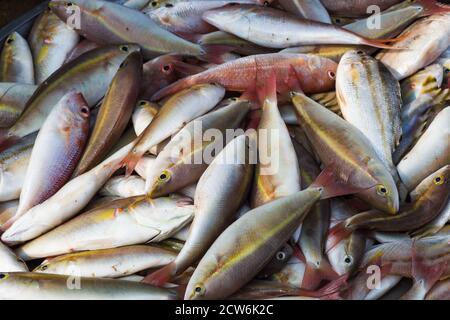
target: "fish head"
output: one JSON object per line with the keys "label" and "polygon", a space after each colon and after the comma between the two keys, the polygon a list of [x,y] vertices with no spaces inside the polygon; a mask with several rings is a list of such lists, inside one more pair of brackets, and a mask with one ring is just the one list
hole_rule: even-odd
{"label": "fish head", "polygon": [[69,19],[74,19],[73,22],[76,22],[77,16],[75,15],[81,14],[87,10],[93,10],[100,9],[100,5],[98,1],[78,0],[67,1],[61,0],[51,0],[48,5],[52,12],[56,14],[61,20],[69,24]]}
{"label": "fish head", "polygon": [[28,290],[38,289],[33,286],[38,286],[33,277],[27,277],[25,273],[0,273],[0,296],[4,299],[20,299],[25,297]]}
{"label": "fish head", "polygon": [[148,194],[152,197],[158,197],[163,196],[176,191],[190,183],[191,177],[192,169],[190,165],[178,164],[173,163],[168,167],[160,171],[158,175],[153,178],[150,189]]}
{"label": "fish head", "polygon": [[66,274],[70,261],[65,259],[47,259],[44,261],[38,266],[32,271],[38,273],[59,274]]}
{"label": "fish head", "polygon": [[217,259],[214,259],[213,257],[206,257],[201,260],[208,258],[208,261],[202,261],[202,264],[197,267],[188,284],[186,290],[184,300],[206,300],[213,299],[215,293],[220,293],[222,288],[221,282],[216,279],[212,282],[212,276],[220,267]]}

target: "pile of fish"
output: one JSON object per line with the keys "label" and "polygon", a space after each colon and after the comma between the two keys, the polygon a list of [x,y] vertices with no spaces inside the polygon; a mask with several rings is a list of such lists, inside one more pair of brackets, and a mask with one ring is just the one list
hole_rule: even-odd
{"label": "pile of fish", "polygon": [[0,55],[0,299],[430,299],[450,299],[450,61],[450,6],[431,0],[366,0],[362,1],[300,0],[127,0],[51,0],[47,10],[37,18],[28,36],[15,32],[7,37]]}

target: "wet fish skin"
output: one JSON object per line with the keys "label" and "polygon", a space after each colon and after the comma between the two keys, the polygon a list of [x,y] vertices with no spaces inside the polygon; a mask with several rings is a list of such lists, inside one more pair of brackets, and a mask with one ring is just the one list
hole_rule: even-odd
{"label": "wet fish skin", "polygon": [[150,242],[159,242],[170,237],[192,220],[194,210],[191,199],[174,195],[166,198],[151,199],[144,196],[116,200],[106,205],[82,214],[17,249],[17,254],[25,260],[55,256],[78,251],[107,249]]}
{"label": "wet fish skin", "polygon": [[[221,148],[227,143],[226,133],[227,129],[235,129],[239,127],[250,109],[250,102],[244,99],[234,98],[227,105],[215,111],[209,113],[190,122],[174,136],[161,153],[157,157],[154,164],[147,169],[145,193],[152,197],[156,197],[175,192],[183,188],[196,183],[207,169],[210,162],[213,158],[213,152],[217,152]],[[208,129],[212,129],[219,133],[223,136],[206,141],[203,135]],[[199,138],[201,134],[202,143],[200,145],[195,139]]]}
{"label": "wet fish skin", "polygon": [[205,299],[218,299],[228,297],[248,282],[258,273],[277,251],[289,238],[304,218],[307,212],[321,197],[321,191],[315,187],[287,197],[278,199],[251,211],[235,222],[224,231],[213,244],[201,260],[189,282],[184,299],[194,300]]}
{"label": "wet fish skin", "polygon": [[289,12],[303,18],[310,20],[331,24],[332,22],[331,18],[328,13],[328,12],[322,4],[320,0],[312,0],[307,1],[297,0],[280,0],[279,2],[284,9]]}
{"label": "wet fish skin", "polygon": [[49,274],[56,274],[98,278],[116,278],[134,274],[145,269],[160,267],[166,265],[175,259],[176,255],[174,252],[155,247],[145,245],[136,245],[117,248],[71,253],[64,255],[47,259],[34,269],[33,272]]}
{"label": "wet fish skin", "polygon": [[442,230],[450,219],[450,200],[448,200],[447,203],[436,218],[424,226],[420,229],[415,231],[412,235],[412,236],[417,237],[424,237],[433,235],[437,233]]}
{"label": "wet fish skin", "polygon": [[82,175],[75,178],[70,181],[51,197],[41,204],[34,207],[17,220],[2,236],[2,241],[9,244],[14,243],[22,243],[26,241],[31,240],[60,225],[80,212],[90,201],[105,183],[120,166],[120,164],[132,148],[133,142],[120,149],[96,167]]}
{"label": "wet fish skin", "polygon": [[133,125],[136,135],[139,136],[151,122],[159,111],[159,105],[144,100],[140,100],[137,104],[133,113],[132,118]]}
{"label": "wet fish skin", "polygon": [[425,300],[447,300],[447,302],[450,298],[450,279],[445,279],[447,280],[442,280],[436,283],[433,287],[427,294],[425,298]]}
{"label": "wet fish skin", "polygon": [[393,178],[376,153],[368,139],[355,127],[332,112],[302,94],[294,94],[293,101],[300,123],[320,158],[323,165],[328,166],[332,165],[338,168],[341,178],[345,183],[365,191],[357,192],[356,196],[369,203],[374,207],[388,213],[395,214],[399,207],[399,198],[398,191]]}
{"label": "wet fish skin", "polygon": [[372,5],[376,5],[382,10],[388,9],[390,7],[402,1],[403,0],[379,0],[375,1],[371,0],[357,0],[343,1],[325,0],[321,0],[322,3],[329,12],[333,15],[347,17],[357,17],[366,16],[372,12],[367,12],[368,7]]}
{"label": "wet fish skin", "polygon": [[0,228],[2,228],[4,224],[14,216],[17,210],[19,204],[19,200],[9,200],[11,201],[1,202],[0,205]]}
{"label": "wet fish skin", "polygon": [[141,196],[145,194],[145,180],[140,177],[135,175],[128,176],[130,177],[122,176],[116,176],[110,179],[103,187],[99,192],[100,195],[108,197],[113,197],[128,198],[130,197]]}
{"label": "wet fish skin", "polygon": [[[103,279],[81,278],[79,280],[82,285],[80,290],[73,289],[67,284],[72,282],[69,276],[33,273],[21,273],[2,273],[2,279],[0,282],[0,295],[1,299],[10,300],[15,300],[19,299],[28,300],[100,300],[104,299],[109,300],[175,300],[175,294],[168,290],[153,287],[148,285],[130,281],[111,279]],[[77,284],[72,283],[74,287]],[[45,286],[45,290],[41,289]]]}
{"label": "wet fish skin", "polygon": [[36,136],[36,134],[32,134],[18,141],[18,142],[11,147],[0,153],[0,202],[19,199],[22,188],[25,178]]}
{"label": "wet fish skin", "polygon": [[89,141],[74,173],[75,177],[91,169],[104,159],[105,157],[125,130],[132,115],[139,93],[139,87],[142,77],[142,55],[138,52],[132,52],[121,64],[109,87],[99,111],[95,125],[90,135]]}
{"label": "wet fish skin", "polygon": [[17,32],[14,32],[6,38],[4,46],[0,55],[0,82],[9,82],[25,84],[34,85],[34,68],[32,55],[27,41]]}
{"label": "wet fish skin", "polygon": [[276,72],[277,86],[278,93],[285,93],[289,92],[293,89],[286,85],[286,79],[290,79],[293,77],[292,73],[294,69],[301,87],[304,92],[309,94],[324,92],[334,89],[334,83],[337,64],[331,60],[311,55],[279,53],[273,54],[265,54],[250,56],[231,61],[207,70],[201,73],[184,78],[159,91],[153,95],[152,101],[156,101],[196,84],[203,83],[215,83],[219,84],[229,91],[234,91],[243,92],[247,90],[249,85],[256,82],[256,70],[260,70],[261,77],[260,81],[263,83],[272,72]]}
{"label": "wet fish skin", "polygon": [[70,2],[57,0],[52,0],[49,5],[53,12],[63,21],[68,21],[72,10],[67,10],[67,6],[73,5],[79,7],[81,13],[79,34],[92,41],[101,44],[109,44],[136,43],[141,47],[144,58],[149,59],[165,53],[176,53],[197,56],[205,54],[204,50],[199,46],[181,38],[160,27],[143,13],[133,9],[109,2],[97,0],[75,0]]}
{"label": "wet fish skin", "polygon": [[38,85],[44,82],[52,74],[62,66],[70,53],[75,48],[79,41],[79,37],[76,31],[71,29],[53,13],[48,9],[38,17],[34,23],[28,39],[33,57],[35,71],[35,80]]}
{"label": "wet fish skin", "polygon": [[2,243],[0,241],[0,269],[4,272],[28,272],[28,268],[24,262],[19,258],[16,256],[14,252]]}
{"label": "wet fish skin", "polygon": [[400,36],[403,38],[392,46],[399,48],[404,50],[393,50],[380,52],[377,57],[382,63],[386,65],[397,79],[401,80],[411,75],[436,60],[450,45],[450,40],[447,36],[450,31],[450,13],[445,14],[433,15],[417,21],[405,30]]}
{"label": "wet fish skin", "polygon": [[399,143],[402,133],[402,126],[400,117],[402,104],[400,84],[383,64],[361,51],[349,51],[342,58],[337,71],[336,86],[337,97],[344,119],[356,127],[369,139],[377,154],[384,164],[391,172],[393,176],[399,178],[391,156]]}
{"label": "wet fish skin", "polygon": [[450,164],[450,146],[449,142],[450,132],[448,124],[450,120],[450,107],[445,107],[435,118],[428,128],[410,151],[400,162],[397,166],[397,169],[401,179],[408,189],[411,190],[417,186],[423,179],[447,164]]}
{"label": "wet fish skin", "polygon": [[80,41],[70,53],[66,59],[65,63],[67,63],[77,58],[83,54],[87,52],[92,50],[97,49],[101,46],[93,42],[86,39]]}
{"label": "wet fish skin", "polygon": [[136,45],[119,45],[117,46],[108,46],[90,51],[67,64],[54,73],[42,84],[38,88],[34,94],[27,103],[25,111],[14,125],[5,132],[1,132],[0,139],[0,145],[8,141],[21,137],[39,130],[48,115],[54,106],[69,90],[73,90],[81,92],[90,106],[96,104],[104,95],[111,80],[121,64],[130,53],[140,50]]}
{"label": "wet fish skin", "polygon": [[34,145],[22,190],[20,196],[20,203],[14,221],[30,209],[35,206],[43,202],[49,198],[65,185],[70,178],[81,156],[87,141],[89,133],[89,121],[90,111],[84,98],[80,92],[71,91],[64,96],[52,110],[47,118],[38,134]]}
{"label": "wet fish skin", "polygon": [[20,116],[24,110],[27,102],[34,93],[37,87],[33,85],[22,84],[16,83],[0,83],[0,128],[8,128],[12,126],[17,120]]}

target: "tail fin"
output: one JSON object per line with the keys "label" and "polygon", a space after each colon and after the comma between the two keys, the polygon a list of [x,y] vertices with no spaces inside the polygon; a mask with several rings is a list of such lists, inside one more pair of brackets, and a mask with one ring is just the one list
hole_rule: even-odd
{"label": "tail fin", "polygon": [[277,82],[276,75],[274,71],[267,75],[263,74],[260,70],[256,70],[256,89],[258,98],[260,103],[262,107],[267,99],[270,103],[277,103]]}
{"label": "tail fin", "polygon": [[152,96],[150,100],[153,102],[158,101],[166,97],[166,96],[174,94],[180,91],[189,87],[195,83],[190,82],[190,77],[186,77],[188,78],[181,79],[158,91]]}
{"label": "tail fin", "polygon": [[227,56],[232,52],[233,48],[234,47],[222,45],[203,45],[202,48],[205,52],[205,54],[200,57],[199,58],[208,62],[216,64],[222,64],[230,60],[231,59],[227,59]]}
{"label": "tail fin", "polygon": [[352,230],[345,227],[344,222],[340,222],[334,226],[329,230],[326,245],[326,252],[330,251],[339,244],[342,240],[346,238],[353,232]]}
{"label": "tail fin", "polygon": [[324,280],[336,280],[339,276],[332,268],[328,261],[323,257],[319,267],[318,267],[311,263],[306,263],[306,267],[301,286],[303,289],[310,290],[315,290],[320,284]]}
{"label": "tail fin", "polygon": [[417,3],[423,7],[424,9],[422,13],[421,12],[421,16],[425,16],[437,14],[450,12],[450,6],[435,0],[417,0]]}
{"label": "tail fin", "polygon": [[128,177],[132,174],[141,158],[142,158],[143,154],[141,154],[132,150],[122,161],[120,165],[120,167],[126,167],[126,177]]}
{"label": "tail fin", "polygon": [[142,282],[153,285],[159,287],[161,287],[172,279],[176,274],[176,266],[174,262],[172,262],[164,267],[146,276],[142,281]]}
{"label": "tail fin", "polygon": [[0,129],[0,152],[5,150],[15,144],[20,138],[16,136],[12,135],[8,129]]}

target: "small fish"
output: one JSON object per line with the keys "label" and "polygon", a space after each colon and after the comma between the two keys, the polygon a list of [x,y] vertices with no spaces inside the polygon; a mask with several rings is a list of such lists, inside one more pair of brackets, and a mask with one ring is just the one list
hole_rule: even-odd
{"label": "small fish", "polygon": [[4,272],[28,272],[28,268],[24,262],[19,258],[17,257],[13,251],[0,242],[0,269]]}
{"label": "small fish", "polygon": [[145,130],[155,117],[158,112],[160,107],[157,104],[143,100],[139,100],[132,115],[132,120],[134,129],[137,136],[138,136]]}
{"label": "small fish", "polygon": [[67,63],[77,58],[83,54],[87,52],[92,50],[97,49],[101,46],[93,42],[86,39],[80,41],[72,51],[71,51],[66,60],[65,63]]}
{"label": "small fish", "polygon": [[107,197],[113,197],[128,198],[137,196],[141,196],[145,194],[145,180],[140,177],[135,175],[128,176],[130,177],[122,176],[116,176],[107,181],[103,188],[99,192],[100,195]]}
{"label": "small fish", "polygon": [[331,18],[328,12],[322,4],[320,0],[310,0],[306,1],[300,0],[279,0],[280,5],[287,11],[301,18],[304,18],[309,20],[331,24],[332,22]]}
{"label": "small fish", "polygon": [[34,85],[34,68],[32,55],[27,41],[18,33],[14,32],[6,38],[5,43],[0,55],[0,82],[10,82],[24,84]]}
{"label": "small fish", "polygon": [[17,121],[24,110],[27,103],[36,90],[36,86],[32,85],[16,83],[0,83],[0,128],[8,128],[12,126]]}

